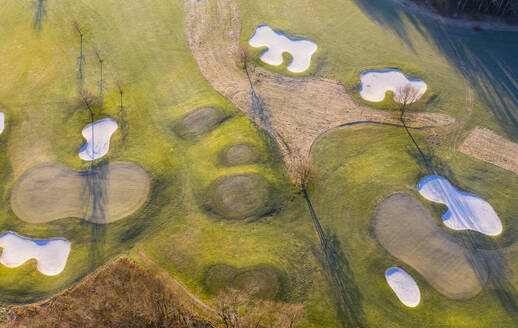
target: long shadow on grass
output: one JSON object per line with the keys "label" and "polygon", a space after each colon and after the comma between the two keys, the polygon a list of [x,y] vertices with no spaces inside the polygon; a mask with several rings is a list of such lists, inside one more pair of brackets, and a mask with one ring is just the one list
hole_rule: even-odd
{"label": "long shadow on grass", "polygon": [[477,32],[448,25],[432,18],[422,16],[391,1],[365,0],[352,0],[364,13],[380,25],[393,31],[412,49],[414,49],[410,36],[410,29],[415,29],[429,42],[434,44],[471,84],[476,91],[478,96],[493,113],[506,134],[514,140],[518,140],[518,61],[515,56],[518,51],[518,33],[508,32]]}
{"label": "long shadow on grass", "polygon": [[109,169],[107,161],[103,161],[95,165],[92,164],[88,170],[81,172],[85,181],[85,187],[81,194],[84,217],[90,221],[95,223],[91,223],[89,257],[88,258],[91,271],[102,263],[104,256],[104,248],[106,241],[106,235],[107,225],[105,212],[107,189],[107,182]]}
{"label": "long shadow on grass", "polygon": [[40,33],[42,26],[43,19],[45,18],[46,14],[46,0],[36,0],[37,3],[34,15],[33,24],[33,28],[36,33]]}
{"label": "long shadow on grass", "polygon": [[328,237],[322,228],[313,207],[306,190],[304,190],[304,196],[311,214],[315,229],[319,238],[323,255],[323,265],[330,278],[333,290],[335,291],[339,318],[343,327],[365,327],[363,310],[361,304],[361,295],[354,281],[354,276],[349,266],[349,263],[343,252],[336,234],[327,231]]}

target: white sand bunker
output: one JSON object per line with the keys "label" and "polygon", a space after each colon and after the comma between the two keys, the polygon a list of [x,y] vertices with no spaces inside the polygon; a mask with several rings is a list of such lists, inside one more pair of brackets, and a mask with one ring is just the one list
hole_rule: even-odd
{"label": "white sand bunker", "polygon": [[88,125],[82,130],[82,134],[87,141],[81,148],[79,152],[79,157],[86,161],[91,161],[102,157],[108,153],[109,149],[111,135],[115,132],[118,126],[115,120],[107,118],[109,119],[103,119]]}
{"label": "white sand bunker", "polygon": [[42,274],[51,276],[59,274],[65,267],[71,247],[69,242],[64,239],[59,239],[37,240],[22,237],[12,232],[6,232],[0,236],[0,246],[3,250],[0,259],[0,263],[10,268],[17,267],[29,260],[33,258],[37,260],[37,268]]}
{"label": "white sand bunker", "polygon": [[463,230],[470,229],[487,235],[494,236],[500,234],[503,229],[502,224],[498,216],[490,204],[478,196],[457,190],[448,180],[441,176],[435,175],[424,177],[418,184],[418,191],[422,196],[431,201],[444,204],[448,207],[448,211],[442,216],[443,223],[450,228],[456,230]]}
{"label": "white sand bunker", "polygon": [[306,39],[292,39],[281,33],[275,31],[270,27],[266,25],[261,25],[256,28],[254,35],[250,38],[249,43],[252,47],[268,47],[268,49],[261,54],[260,57],[262,61],[268,64],[276,66],[282,64],[283,60],[282,54],[285,52],[290,53],[293,59],[287,67],[288,70],[295,73],[299,73],[308,69],[310,65],[312,55],[317,49],[317,45],[313,42]]}
{"label": "white sand bunker", "polygon": [[397,70],[385,70],[381,71],[369,70],[362,73],[360,77],[360,94],[362,98],[368,101],[377,102],[381,101],[385,98],[385,94],[388,90],[394,92],[394,100],[398,102],[402,102],[401,92],[406,86],[410,86],[416,93],[414,101],[419,100],[428,88],[424,81],[417,79],[407,78],[404,74]]}
{"label": "white sand bunker", "polygon": [[1,135],[4,129],[5,125],[4,120],[5,122],[5,115],[1,110],[0,113],[0,133]]}
{"label": "white sand bunker", "polygon": [[385,273],[385,277],[389,285],[403,304],[409,307],[416,307],[420,302],[421,297],[420,290],[417,284],[410,274],[403,270],[397,267],[393,267],[388,269]]}

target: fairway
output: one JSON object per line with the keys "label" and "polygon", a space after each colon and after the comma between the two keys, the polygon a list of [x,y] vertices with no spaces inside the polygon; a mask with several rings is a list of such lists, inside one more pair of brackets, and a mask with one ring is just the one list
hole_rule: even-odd
{"label": "fairway", "polygon": [[[56,300],[55,295],[73,295],[72,288],[88,285],[117,268],[123,270],[109,301],[126,294],[121,286],[134,290],[132,269],[144,280],[154,275],[153,289],[163,283],[188,300],[183,306],[214,328],[225,327],[223,312],[232,308],[241,328],[372,328],[445,327],[460,328],[514,328],[518,320],[518,107],[518,32],[468,28],[434,14],[424,13],[393,0],[153,0],[147,1],[79,0],[5,1],[0,12],[0,205],[0,323],[13,306]],[[86,311],[70,307],[64,319],[96,312],[95,320],[108,315],[93,306]],[[168,293],[142,292],[146,297],[181,297]],[[116,317],[130,328],[137,319]],[[154,320],[164,314],[159,307],[152,311]],[[139,314],[137,309],[124,308],[121,313]]]}

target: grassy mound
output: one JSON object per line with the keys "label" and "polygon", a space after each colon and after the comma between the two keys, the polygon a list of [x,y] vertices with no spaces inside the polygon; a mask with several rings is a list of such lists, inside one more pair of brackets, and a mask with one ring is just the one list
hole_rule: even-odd
{"label": "grassy mound", "polygon": [[397,193],[386,198],[378,207],[375,214],[373,224],[376,236],[381,245],[391,254],[412,267],[424,276],[427,281],[441,293],[453,299],[469,298],[480,292],[487,280],[488,276],[487,270],[480,260],[473,253],[462,246],[437,226],[434,220],[426,208],[414,197],[405,193]]}
{"label": "grassy mound", "polygon": [[263,299],[274,299],[278,296],[281,285],[278,272],[273,266],[264,264],[239,269],[225,264],[218,264],[210,267],[205,276],[205,287],[211,294],[216,294],[228,288],[232,288],[244,291],[255,297]]}
{"label": "grassy mound", "polygon": [[259,158],[259,154],[253,145],[247,144],[235,144],[227,147],[222,151],[221,156],[221,160],[224,165],[230,166],[234,166],[250,164],[257,162]]}
{"label": "grassy mound", "polygon": [[178,135],[183,138],[201,135],[211,130],[226,118],[225,112],[220,108],[210,106],[212,107],[201,107],[183,117],[175,124],[173,128]]}
{"label": "grassy mound", "polygon": [[128,162],[119,162],[95,168],[87,171],[77,171],[55,164],[48,163],[35,166],[24,174],[17,182],[13,189],[11,197],[11,205],[14,212],[20,219],[30,223],[44,223],[63,218],[73,217],[80,218],[97,223],[110,223],[121,219],[131,214],[141,207],[147,198],[150,188],[150,180],[146,171],[136,164]]}
{"label": "grassy mound", "polygon": [[236,174],[238,175],[225,176],[214,181],[209,188],[210,200],[208,206],[209,210],[224,217],[234,219],[244,218],[252,216],[260,216],[271,210],[272,206],[270,198],[270,187],[268,182],[261,176],[257,174]]}

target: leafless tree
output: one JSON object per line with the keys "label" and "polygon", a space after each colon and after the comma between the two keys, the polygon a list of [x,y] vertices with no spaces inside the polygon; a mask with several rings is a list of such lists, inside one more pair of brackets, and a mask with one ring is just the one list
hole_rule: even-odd
{"label": "leafless tree", "polygon": [[94,120],[94,114],[93,109],[100,106],[100,98],[91,93],[86,90],[83,89],[79,91],[80,100],[83,106],[85,106],[88,110],[90,114],[90,117],[92,124]]}
{"label": "leafless tree", "polygon": [[100,66],[100,70],[99,89],[99,96],[101,99],[102,101],[103,95],[103,89],[104,91],[103,82],[104,84],[103,75],[103,64],[104,60],[100,53],[101,52],[97,49],[96,48],[95,53],[97,58]]}
{"label": "leafless tree", "polygon": [[297,153],[293,153],[287,161],[287,167],[292,176],[295,186],[303,191],[307,190],[309,183],[314,176],[314,169],[311,163],[309,158],[305,157]]}
{"label": "leafless tree", "polygon": [[398,103],[397,107],[400,112],[400,121],[405,125],[405,115],[410,108],[414,106],[421,96],[421,92],[410,84],[407,84],[397,89],[395,99]]}
{"label": "leafless tree", "polygon": [[80,24],[76,21],[75,22],[74,20],[73,25],[80,37],[80,55],[78,58],[78,65],[79,63],[78,72],[78,78],[81,83],[82,83],[83,79],[83,66],[85,63],[85,59],[83,53],[83,43],[84,33],[82,28]]}

